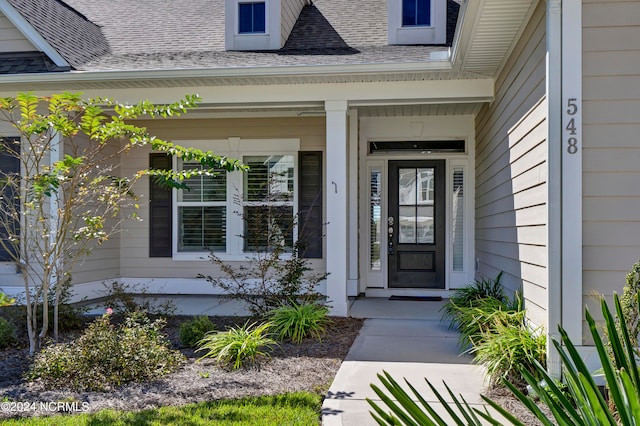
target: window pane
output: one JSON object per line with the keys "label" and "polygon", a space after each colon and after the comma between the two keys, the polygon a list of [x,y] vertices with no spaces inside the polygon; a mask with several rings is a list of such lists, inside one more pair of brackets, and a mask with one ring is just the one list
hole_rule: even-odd
{"label": "window pane", "polygon": [[417,10],[416,25],[427,26],[431,24],[430,19],[430,0],[417,0]]}
{"label": "window pane", "polygon": [[412,206],[400,206],[399,209],[399,229],[398,242],[406,244],[412,244],[416,243],[416,207]]}
{"label": "window pane", "polygon": [[373,271],[377,271],[381,270],[381,259],[380,255],[381,243],[381,207],[380,200],[382,188],[382,174],[380,170],[372,170],[370,174],[370,258],[370,269]]}
{"label": "window pane", "polygon": [[[183,182],[189,189],[180,190],[178,194],[178,201],[183,202],[224,201],[226,201],[226,172],[222,171],[214,176],[204,176],[206,175],[195,176],[184,180]],[[199,164],[187,163],[182,166],[183,170],[202,170],[203,167]]]}
{"label": "window pane", "polygon": [[290,251],[293,246],[293,206],[245,206],[244,211],[245,230],[244,235],[244,251],[270,251],[274,245],[278,244],[286,246],[285,251]]}
{"label": "window pane", "polygon": [[178,251],[202,251],[206,250],[221,251],[226,251],[226,208],[220,206],[190,207],[181,206],[178,210],[179,237],[178,246]]}
{"label": "window pane", "polygon": [[254,156],[244,157],[243,162],[250,167],[249,171],[245,174],[244,197],[246,201],[263,202],[286,201],[293,201],[294,191],[294,157],[290,155],[281,155],[279,156]]}
{"label": "window pane", "polygon": [[416,168],[399,168],[399,186],[398,191],[399,197],[399,205],[416,205]]}
{"label": "window pane", "polygon": [[264,2],[260,3],[253,3],[253,33],[265,33],[265,3]]}
{"label": "window pane", "polygon": [[453,271],[464,271],[464,241],[463,237],[464,225],[464,171],[461,167],[453,170],[453,186],[452,209],[452,237],[453,259]]}
{"label": "window pane", "polygon": [[412,26],[416,25],[416,0],[403,0],[402,17],[402,26]]}
{"label": "window pane", "polygon": [[423,169],[417,169],[417,183],[418,187],[416,192],[418,196],[417,204],[425,205],[433,205],[434,199],[434,168],[425,168]]}
{"label": "window pane", "polygon": [[434,229],[433,225],[434,221],[433,214],[434,214],[434,210],[432,206],[427,207],[417,207],[416,226],[416,236],[417,234],[416,242],[419,244],[434,244]]}

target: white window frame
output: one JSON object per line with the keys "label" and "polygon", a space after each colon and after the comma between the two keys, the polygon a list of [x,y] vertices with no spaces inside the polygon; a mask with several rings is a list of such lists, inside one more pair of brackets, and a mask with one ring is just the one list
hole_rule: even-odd
{"label": "white window frame", "polygon": [[447,0],[431,0],[431,21],[429,26],[422,25],[416,26],[402,26],[403,0],[387,0],[388,14],[388,44],[393,45],[432,44],[446,44],[447,16]]}
{"label": "white window frame", "polygon": [[[297,215],[298,203],[298,183],[299,173],[298,154],[300,150],[300,139],[250,139],[230,138],[225,140],[191,141],[176,141],[179,145],[214,151],[218,155],[222,155],[241,160],[246,156],[292,155],[294,163],[294,194],[292,202],[276,203],[273,205],[293,203],[293,216]],[[244,251],[244,241],[238,230],[244,231],[244,224],[241,215],[236,213],[243,209],[246,203],[244,197],[244,173],[240,171],[227,173],[226,252],[215,252],[218,257],[226,261],[244,261],[254,253]],[[179,227],[178,218],[178,189],[173,189],[172,198],[173,221],[172,226],[172,259],[178,261],[209,261],[209,251],[196,251],[182,252],[178,251]],[[179,158],[173,157],[173,164],[174,169],[178,168]],[[297,228],[294,228],[294,242],[297,238]],[[241,200],[240,206],[235,199]],[[281,257],[285,258],[289,255],[285,254]]]}

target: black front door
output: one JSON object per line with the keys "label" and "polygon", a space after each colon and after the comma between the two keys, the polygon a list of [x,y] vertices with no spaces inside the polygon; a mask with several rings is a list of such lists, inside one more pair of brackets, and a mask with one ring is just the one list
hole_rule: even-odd
{"label": "black front door", "polygon": [[388,288],[423,288],[444,289],[445,285],[445,160],[440,160],[389,161],[389,200],[387,226],[388,236]]}

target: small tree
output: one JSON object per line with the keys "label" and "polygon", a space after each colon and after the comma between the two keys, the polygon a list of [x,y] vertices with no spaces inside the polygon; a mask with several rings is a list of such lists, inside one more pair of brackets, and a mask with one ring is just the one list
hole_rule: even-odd
{"label": "small tree", "polygon": [[[155,105],[147,101],[128,106],[106,98],[84,100],[80,94],[65,93],[44,97],[22,92],[15,97],[0,98],[0,120],[11,125],[19,138],[4,138],[2,155],[19,161],[19,171],[0,172],[0,190],[4,198],[0,206],[0,228],[4,234],[0,242],[7,253],[18,264],[24,281],[30,354],[38,351],[49,328],[47,299],[54,293],[54,337],[57,341],[57,309],[63,282],[69,279],[74,266],[89,255],[93,247],[104,242],[121,229],[123,219],[137,219],[138,199],[132,188],[141,177],[149,176],[170,187],[180,187],[182,180],[197,174],[214,174],[221,170],[234,170],[242,168],[239,162],[192,148],[185,148],[151,136],[144,127],[135,126],[131,121],[142,117],[161,118],[179,115],[196,106],[199,98],[193,94],[169,105]],[[118,167],[124,155],[143,146],[185,159],[198,161],[204,166],[202,170],[174,171],[144,169],[131,176],[122,176]],[[42,303],[42,316],[38,315],[38,307]]]}

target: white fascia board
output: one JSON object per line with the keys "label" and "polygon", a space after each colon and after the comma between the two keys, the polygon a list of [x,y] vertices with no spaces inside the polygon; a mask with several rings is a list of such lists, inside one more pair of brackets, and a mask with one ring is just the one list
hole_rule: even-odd
{"label": "white fascia board", "polygon": [[38,49],[47,55],[57,66],[66,67],[70,65],[40,34],[10,3],[6,0],[0,0],[0,10],[25,37]]}
{"label": "white fascia board", "polygon": [[332,76],[358,74],[401,73],[432,71],[451,71],[451,64],[447,59],[439,61],[384,64],[332,65],[323,65],[309,66],[305,65],[281,67],[210,68],[192,69],[142,70],[118,71],[75,71],[64,73],[15,74],[0,77],[0,84],[10,83],[85,82],[126,81],[179,79],[200,78],[227,78],[305,76]]}

